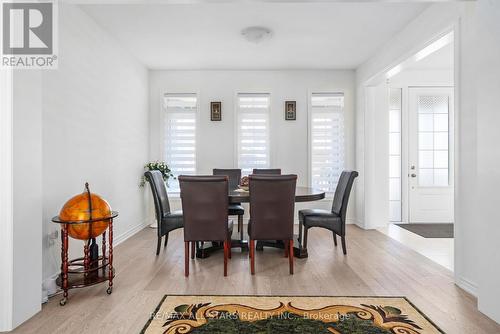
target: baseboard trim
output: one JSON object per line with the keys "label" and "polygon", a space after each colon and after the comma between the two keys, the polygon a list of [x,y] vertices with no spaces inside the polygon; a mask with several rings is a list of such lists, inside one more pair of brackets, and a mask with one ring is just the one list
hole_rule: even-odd
{"label": "baseboard trim", "polygon": [[455,284],[460,288],[475,297],[477,297],[477,284],[474,283],[468,280],[461,277],[456,277],[455,280]]}
{"label": "baseboard trim", "polygon": [[143,229],[151,224],[151,220],[146,218],[143,222],[135,226],[121,234],[115,237],[113,241],[113,245],[116,246],[125,241]]}
{"label": "baseboard trim", "polygon": [[360,226],[361,226],[361,222],[354,218],[347,218],[346,220],[346,224],[354,224]]}

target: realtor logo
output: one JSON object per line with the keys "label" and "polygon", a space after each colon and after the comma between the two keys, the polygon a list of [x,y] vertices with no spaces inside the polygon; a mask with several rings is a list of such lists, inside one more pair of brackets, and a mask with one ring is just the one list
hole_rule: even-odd
{"label": "realtor logo", "polygon": [[57,56],[55,55],[56,45],[56,4],[50,1],[38,2],[40,1],[33,2],[26,1],[22,2],[3,2],[1,15],[2,19],[2,56],[1,67],[30,69],[53,68],[57,67]]}

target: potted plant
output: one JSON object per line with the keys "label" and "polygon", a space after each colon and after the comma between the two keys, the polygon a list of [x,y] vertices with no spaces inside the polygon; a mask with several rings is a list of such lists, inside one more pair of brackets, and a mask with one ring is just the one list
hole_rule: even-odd
{"label": "potted plant", "polygon": [[[167,186],[168,188],[168,181],[170,178],[175,179],[175,177],[172,173],[171,170],[168,165],[164,162],[160,161],[153,161],[155,162],[150,162],[146,164],[145,163],[144,170],[147,171],[157,170],[162,173],[163,179]],[[144,174],[141,179],[140,186],[144,187],[146,180]]]}

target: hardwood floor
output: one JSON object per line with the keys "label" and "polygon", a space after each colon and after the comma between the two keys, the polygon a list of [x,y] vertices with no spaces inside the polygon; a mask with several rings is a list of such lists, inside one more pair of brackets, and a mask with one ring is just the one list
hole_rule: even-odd
{"label": "hardwood floor", "polygon": [[52,298],[37,315],[16,329],[13,333],[139,333],[150,315],[165,294],[173,293],[179,294],[306,295],[372,296],[405,296],[447,333],[500,333],[500,326],[477,311],[476,299],[453,284],[452,272],[377,231],[365,231],[354,226],[348,226],[347,256],[342,255],[341,247],[334,247],[331,233],[318,229],[311,229],[309,237],[309,258],[295,260],[295,275],[289,275],[288,262],[281,251],[266,248],[263,253],[256,251],[256,276],[250,275],[248,254],[234,249],[228,267],[228,277],[223,278],[223,252],[217,253],[206,259],[190,260],[190,277],[184,278],[184,250],[181,229],[171,233],[167,253],[162,249],[159,257],[155,256],[156,231],[148,227],[115,248],[115,261],[117,274],[112,295],[107,295],[105,285],[70,291],[68,305],[59,307],[59,296]]}

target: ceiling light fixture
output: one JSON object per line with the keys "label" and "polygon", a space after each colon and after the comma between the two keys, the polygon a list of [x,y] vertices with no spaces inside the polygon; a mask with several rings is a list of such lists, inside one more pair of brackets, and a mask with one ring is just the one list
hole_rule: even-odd
{"label": "ceiling light fixture", "polygon": [[248,41],[256,44],[261,42],[266,39],[269,39],[272,35],[272,31],[269,29],[265,27],[257,26],[252,26],[246,28],[241,31],[242,36]]}

